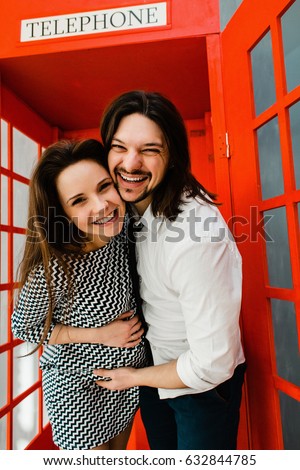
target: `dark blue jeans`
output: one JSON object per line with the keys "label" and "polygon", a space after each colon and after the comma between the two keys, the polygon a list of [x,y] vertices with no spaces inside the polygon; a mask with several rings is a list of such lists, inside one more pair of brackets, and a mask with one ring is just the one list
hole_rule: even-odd
{"label": "dark blue jeans", "polygon": [[141,414],[148,438],[150,449],[155,450],[171,450],[175,449],[186,450],[236,450],[240,407],[244,377],[246,367],[243,363],[236,368],[233,377],[212,390],[197,394],[184,395],[171,399],[159,399],[157,389],[146,387],[140,387],[140,400]]}

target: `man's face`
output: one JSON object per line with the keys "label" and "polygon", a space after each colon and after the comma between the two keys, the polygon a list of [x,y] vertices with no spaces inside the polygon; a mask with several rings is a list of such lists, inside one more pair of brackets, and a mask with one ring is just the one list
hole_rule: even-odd
{"label": "man's face", "polygon": [[114,135],[108,157],[109,168],[112,176],[116,183],[122,199],[135,204],[139,213],[143,214],[146,209],[151,202],[153,197],[152,192],[163,179],[166,172],[169,159],[167,146],[162,132],[155,122],[140,114],[136,113],[125,117],[121,120],[118,128]]}

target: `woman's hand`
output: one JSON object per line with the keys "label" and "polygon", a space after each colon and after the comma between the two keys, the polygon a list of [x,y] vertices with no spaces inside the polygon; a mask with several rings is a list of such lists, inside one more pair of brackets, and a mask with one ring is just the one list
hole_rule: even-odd
{"label": "woman's hand", "polygon": [[115,320],[104,326],[91,329],[91,343],[100,343],[106,345],[106,346],[117,347],[131,348],[137,345],[141,340],[144,330],[141,322],[137,316],[132,317],[134,311],[129,311],[124,313]]}
{"label": "woman's hand", "polygon": [[141,340],[144,330],[138,316],[133,316],[133,310],[121,314],[117,319],[106,325],[101,327],[91,328],[74,327],[69,325],[57,324],[53,330],[49,341],[49,345],[58,344],[83,343],[102,344],[113,347],[118,347],[131,348],[136,346]]}

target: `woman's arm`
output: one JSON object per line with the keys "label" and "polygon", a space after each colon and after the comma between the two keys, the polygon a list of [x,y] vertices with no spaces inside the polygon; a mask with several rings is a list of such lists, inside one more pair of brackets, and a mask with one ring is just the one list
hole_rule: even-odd
{"label": "woman's arm", "polygon": [[115,320],[104,326],[95,328],[86,328],[76,327],[60,324],[55,325],[49,340],[49,344],[87,343],[100,343],[107,346],[118,347],[134,347],[139,343],[144,332],[141,322],[137,316],[131,317],[133,312],[129,311],[124,313]]}
{"label": "woman's arm", "polygon": [[[118,347],[133,347],[138,344],[144,331],[139,320],[138,316],[131,318],[133,312],[129,311],[121,315],[114,321],[104,326],[96,328],[78,328],[61,324],[56,324],[52,320],[47,336],[42,344],[92,343],[100,343],[107,346]],[[11,321],[12,331],[15,337],[28,342],[38,344],[42,338],[49,305],[49,295],[44,270],[41,264],[34,272],[30,274],[27,281],[21,291],[17,302],[13,312]],[[64,285],[59,285],[57,291],[58,299],[63,291]]]}

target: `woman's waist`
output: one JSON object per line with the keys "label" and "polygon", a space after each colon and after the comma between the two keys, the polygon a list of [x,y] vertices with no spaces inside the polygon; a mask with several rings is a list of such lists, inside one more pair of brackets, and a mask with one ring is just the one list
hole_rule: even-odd
{"label": "woman's waist", "polygon": [[103,368],[110,369],[129,366],[134,367],[144,367],[147,363],[148,356],[145,342],[143,339],[138,345],[132,348],[122,348],[107,346],[102,344],[76,343],[52,345],[46,347],[40,359],[40,365],[41,369],[52,368],[68,370],[79,373],[84,373],[92,370],[96,368]]}

